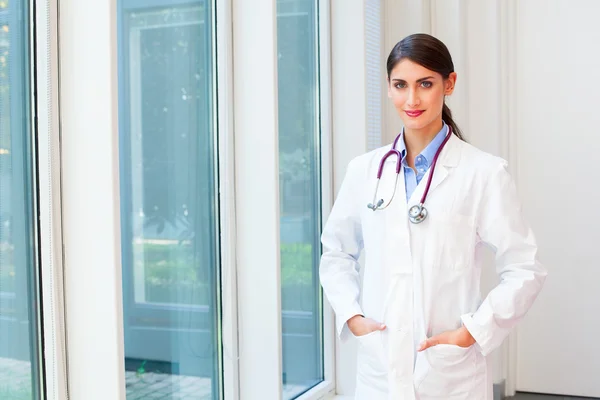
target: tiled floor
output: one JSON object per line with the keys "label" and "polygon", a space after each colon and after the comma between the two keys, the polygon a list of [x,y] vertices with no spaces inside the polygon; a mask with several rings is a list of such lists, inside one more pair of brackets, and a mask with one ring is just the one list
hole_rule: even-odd
{"label": "tiled floor", "polygon": [[514,397],[507,398],[506,400],[600,400],[596,398],[584,397],[576,397],[548,395],[544,394],[520,393],[516,393],[518,394]]}

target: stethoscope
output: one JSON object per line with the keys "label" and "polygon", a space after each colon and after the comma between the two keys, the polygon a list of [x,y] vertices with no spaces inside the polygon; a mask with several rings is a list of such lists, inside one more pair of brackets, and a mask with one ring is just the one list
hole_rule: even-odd
{"label": "stethoscope", "polygon": [[[402,135],[401,133],[396,138],[391,149],[386,153],[380,162],[377,177],[377,182],[373,199],[373,203],[370,203],[366,206],[373,211],[382,210],[386,208],[391,204],[396,192],[397,183],[402,164],[402,156],[399,150],[397,150],[397,144]],[[424,205],[431,183],[438,157],[445,145],[448,141],[452,134],[452,129],[449,125],[449,131],[444,140],[441,144],[434,157],[430,169],[431,169],[423,195],[419,203],[411,207],[408,212],[409,221],[414,224],[418,224],[422,222],[426,219],[428,212]],[[397,155],[396,170],[396,178],[392,195],[388,203],[383,206],[385,200],[381,199],[374,204],[377,197],[378,189],[382,174],[384,165],[387,158],[392,155]]]}

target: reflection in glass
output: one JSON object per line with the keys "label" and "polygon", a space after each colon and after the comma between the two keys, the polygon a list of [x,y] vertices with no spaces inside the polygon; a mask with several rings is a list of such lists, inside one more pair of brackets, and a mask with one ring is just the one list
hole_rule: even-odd
{"label": "reflection in glass", "polygon": [[126,389],[128,399],[216,399],[220,396],[219,284],[218,214],[215,140],[213,125],[213,66],[212,3],[204,1],[187,1],[183,7],[173,0],[153,1],[119,0],[119,69],[122,239]]}
{"label": "reflection in glass", "polygon": [[27,400],[40,398],[39,366],[38,301],[37,264],[35,254],[35,215],[33,185],[34,178],[32,144],[33,136],[30,124],[29,40],[27,15],[29,2],[24,0],[0,0],[0,399]]}
{"label": "reflection in glass", "polygon": [[322,326],[321,295],[317,271],[320,252],[321,207],[319,146],[320,138],[318,47],[318,2],[314,0],[277,0],[278,83],[280,183],[282,291],[283,353],[283,373],[284,399],[295,398],[323,380]]}

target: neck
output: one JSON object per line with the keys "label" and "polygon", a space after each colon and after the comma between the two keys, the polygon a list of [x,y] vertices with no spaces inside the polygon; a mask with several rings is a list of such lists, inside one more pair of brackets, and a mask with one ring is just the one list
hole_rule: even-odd
{"label": "neck", "polygon": [[410,159],[416,157],[416,155],[420,154],[435,137],[439,133],[443,126],[443,121],[440,119],[421,129],[404,129],[404,138],[406,149]]}

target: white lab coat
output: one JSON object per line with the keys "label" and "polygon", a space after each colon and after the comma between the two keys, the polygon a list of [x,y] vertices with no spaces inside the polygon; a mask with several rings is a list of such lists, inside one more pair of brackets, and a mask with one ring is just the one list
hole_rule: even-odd
{"label": "white lab coat", "polygon": [[[431,400],[492,400],[492,374],[489,354],[498,347],[531,306],[545,281],[546,271],[536,258],[537,248],[533,234],[523,217],[515,186],[502,159],[483,152],[453,136],[440,154],[425,205],[429,212],[427,219],[419,225],[409,223],[407,209],[420,201],[431,169],[425,175],[407,203],[403,171],[398,175],[396,197],[387,209],[374,212],[366,207],[373,199],[379,162],[390,146],[384,147],[358,157],[350,163],[343,183],[322,235],[324,250],[320,266],[320,279],[326,295],[336,314],[336,328],[342,342],[353,337],[345,322],[354,315],[363,314],[387,325],[387,329],[358,337],[356,400]],[[417,354],[416,345],[422,340],[445,331],[458,329],[463,324],[478,342],[469,348],[440,344]],[[496,251],[496,262],[501,281],[483,301],[480,294],[481,250],[486,243]],[[396,157],[389,157],[384,167],[378,197],[388,201],[394,189]],[[359,256],[364,248],[366,257],[362,286],[359,276]]]}

